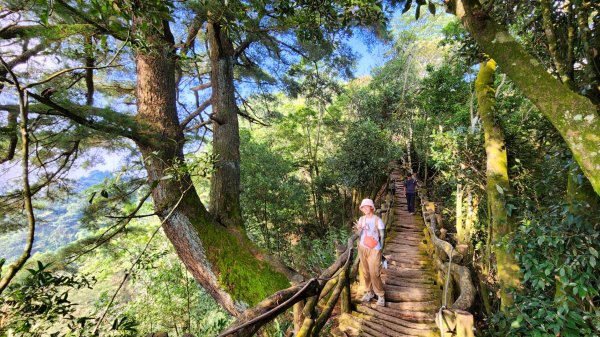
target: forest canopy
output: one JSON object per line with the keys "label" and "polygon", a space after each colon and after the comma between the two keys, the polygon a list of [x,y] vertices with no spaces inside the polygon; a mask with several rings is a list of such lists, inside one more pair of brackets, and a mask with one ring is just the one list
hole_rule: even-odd
{"label": "forest canopy", "polygon": [[[336,250],[350,238],[362,198],[379,200],[395,167],[415,175],[431,200],[439,200],[452,245],[466,247],[465,260],[477,292],[472,312],[477,330],[485,336],[600,336],[599,202],[600,186],[600,6],[593,1],[371,1],[223,1],[3,0],[0,13],[0,336],[135,336],[167,331],[170,336],[216,336],[229,326],[248,321],[273,296],[307,283],[337,261]],[[274,319],[240,329],[239,335],[283,336],[299,332],[291,308]],[[334,331],[336,320],[330,318],[319,333]]]}

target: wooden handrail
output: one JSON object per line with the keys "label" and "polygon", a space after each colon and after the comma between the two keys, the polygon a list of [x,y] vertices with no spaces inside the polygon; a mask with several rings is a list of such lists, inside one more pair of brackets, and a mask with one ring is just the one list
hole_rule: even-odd
{"label": "wooden handrail", "polygon": [[[441,337],[453,337],[457,336],[473,337],[474,322],[473,315],[467,311],[473,304],[475,296],[475,288],[471,279],[470,271],[467,267],[457,264],[463,260],[463,255],[454,248],[452,244],[440,238],[436,233],[438,225],[442,227],[442,218],[437,204],[427,200],[426,190],[421,190],[419,196],[422,202],[421,207],[424,220],[426,225],[424,230],[426,235],[431,240],[431,248],[429,253],[432,255],[436,269],[442,273],[446,278],[449,277],[457,284],[460,291],[459,295],[449,307],[450,308],[441,307],[436,317],[436,323],[441,332]],[[445,229],[440,227],[440,233],[445,234]],[[444,275],[448,273],[449,271],[450,275]]]}

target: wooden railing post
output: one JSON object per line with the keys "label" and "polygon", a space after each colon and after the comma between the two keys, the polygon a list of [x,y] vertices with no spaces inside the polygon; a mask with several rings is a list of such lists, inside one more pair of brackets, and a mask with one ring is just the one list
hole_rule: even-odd
{"label": "wooden railing post", "polygon": [[293,315],[294,333],[295,337],[297,335],[301,327],[304,320],[304,317],[302,313],[302,310],[305,304],[305,301],[302,301],[295,303],[293,307]]}
{"label": "wooden railing post", "polygon": [[455,310],[456,328],[456,337],[474,337],[474,320],[473,315],[466,311],[459,310]]}
{"label": "wooden railing post", "polygon": [[350,313],[351,311],[351,288],[350,290],[352,267],[354,266],[351,266],[349,271],[348,272],[348,276],[344,281],[344,282],[341,295],[341,299],[340,308],[342,313]]}

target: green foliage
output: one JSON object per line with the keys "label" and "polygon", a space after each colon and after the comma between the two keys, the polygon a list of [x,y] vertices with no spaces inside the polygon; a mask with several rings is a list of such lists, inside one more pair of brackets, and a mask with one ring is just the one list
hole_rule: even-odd
{"label": "green foliage", "polygon": [[[292,247],[293,253],[293,266],[301,267],[306,270],[312,275],[318,274],[324,269],[333,263],[336,258],[335,252],[338,245],[346,245],[347,241],[351,234],[348,227],[343,227],[339,228],[331,228],[330,230],[318,237],[314,237],[304,236],[300,237],[298,244]],[[310,251],[310,254],[305,253]]]}
{"label": "green foliage", "polygon": [[445,26],[442,31],[444,37],[440,43],[441,46],[451,46],[455,55],[460,57],[462,61],[469,65],[473,65],[481,61],[483,55],[468,32],[463,26],[461,20],[455,19]]}
{"label": "green foliage", "polygon": [[295,168],[292,161],[273,151],[271,144],[259,142],[253,138],[248,130],[242,130],[240,151],[242,160],[241,173],[241,180],[242,192],[240,197],[247,231],[254,241],[271,253],[275,253],[281,256],[287,253],[288,237],[301,230],[297,220],[305,218],[305,209],[308,199],[306,188],[302,182],[295,176]]}
{"label": "green foliage", "polygon": [[383,178],[386,176],[388,164],[391,160],[396,160],[399,156],[398,149],[392,146],[389,133],[381,129],[373,122],[369,120],[365,120],[352,123],[348,126],[348,131],[343,140],[341,141],[339,150],[336,155],[334,164],[338,171],[338,174],[344,186],[365,191],[370,191],[377,187]]}
{"label": "green foliage", "polygon": [[470,122],[469,117],[468,103],[470,99],[470,91],[469,84],[464,80],[465,68],[458,64],[452,64],[444,63],[439,68],[427,67],[427,76],[421,80],[420,87],[422,88],[416,97],[419,106],[430,114],[434,114],[436,118],[443,119],[445,124],[456,125],[469,125]]}
{"label": "green foliage", "polygon": [[84,275],[72,275],[50,272],[47,264],[37,261],[37,269],[27,268],[28,275],[21,283],[11,285],[7,295],[0,298],[0,318],[8,319],[9,323],[5,326],[0,325],[0,332],[5,331],[19,335],[40,336],[46,333],[52,332],[51,336],[67,336],[68,334],[56,329],[56,323],[66,324],[69,330],[76,331],[88,331],[93,322],[93,317],[76,315],[76,304],[69,298],[73,291],[77,291],[83,288],[91,288],[95,282],[95,278]]}
{"label": "green foliage", "polygon": [[512,244],[524,274],[524,285],[528,291],[516,293],[515,305],[505,316],[499,315],[493,319],[494,326],[490,331],[496,330],[494,336],[591,336],[600,334],[600,312],[597,307],[600,287],[600,267],[598,263],[600,246],[598,230],[600,226],[598,214],[575,215],[570,212],[568,205],[557,205],[546,208],[534,216],[524,218]]}

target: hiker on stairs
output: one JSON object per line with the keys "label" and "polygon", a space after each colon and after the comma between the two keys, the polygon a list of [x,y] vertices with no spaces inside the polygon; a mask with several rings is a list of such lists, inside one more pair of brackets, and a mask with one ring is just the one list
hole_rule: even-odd
{"label": "hiker on stairs", "polygon": [[356,228],[361,231],[360,240],[358,248],[360,264],[364,280],[365,290],[366,291],[362,299],[363,302],[369,302],[376,295],[378,296],[377,305],[385,306],[384,290],[383,283],[381,279],[381,265],[385,234],[385,225],[381,218],[374,214],[374,202],[370,199],[363,199],[359,208],[364,215],[355,224]]}
{"label": "hiker on stairs", "polygon": [[416,179],[414,179],[413,174],[407,174],[406,178],[404,182],[404,193],[406,197],[407,201],[407,205],[408,211],[411,215],[415,214],[415,196],[419,185]]}

